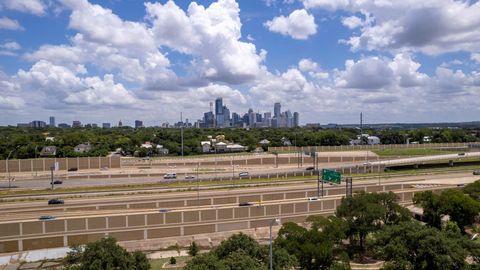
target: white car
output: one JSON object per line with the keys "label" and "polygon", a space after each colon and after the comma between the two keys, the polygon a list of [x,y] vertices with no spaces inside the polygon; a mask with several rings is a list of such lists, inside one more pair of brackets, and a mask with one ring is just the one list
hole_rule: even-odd
{"label": "white car", "polygon": [[163,178],[166,179],[176,179],[177,177],[176,178],[176,173],[169,173],[165,174]]}
{"label": "white car", "polygon": [[185,176],[185,179],[188,180],[195,179],[195,176],[190,176],[192,175],[188,176]]}
{"label": "white car", "polygon": [[308,197],[308,201],[318,201],[318,197]]}
{"label": "white car", "polygon": [[239,175],[239,177],[248,177],[249,175],[249,173],[247,172],[240,172]]}

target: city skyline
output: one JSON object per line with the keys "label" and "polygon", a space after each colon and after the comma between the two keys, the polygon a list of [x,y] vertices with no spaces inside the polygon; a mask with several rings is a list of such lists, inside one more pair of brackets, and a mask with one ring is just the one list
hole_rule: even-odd
{"label": "city skyline", "polygon": [[480,34],[480,2],[443,0],[422,2],[392,2],[387,5],[371,0],[362,1],[308,0],[291,1],[269,0],[260,1],[206,0],[196,2],[182,1],[159,1],[155,2],[86,0],[32,0],[17,6],[16,1],[6,0],[0,4],[0,125],[13,125],[39,119],[48,122],[51,114],[69,124],[74,120],[102,123],[106,119],[112,123],[140,119],[148,126],[163,122],[176,122],[181,112],[193,119],[207,111],[209,102],[220,96],[232,112],[252,107],[257,111],[271,110],[271,104],[279,102],[302,115],[300,123],[354,123],[362,111],[372,123],[450,122],[477,121],[480,114],[480,46],[477,38]]}

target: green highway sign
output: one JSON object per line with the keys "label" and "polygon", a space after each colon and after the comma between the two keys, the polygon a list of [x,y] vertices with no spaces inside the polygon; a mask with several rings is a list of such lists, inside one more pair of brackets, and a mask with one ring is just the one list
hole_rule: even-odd
{"label": "green highway sign", "polygon": [[325,182],[330,182],[338,184],[342,183],[341,182],[341,173],[336,171],[327,169],[323,169],[322,172],[322,180],[327,181]]}

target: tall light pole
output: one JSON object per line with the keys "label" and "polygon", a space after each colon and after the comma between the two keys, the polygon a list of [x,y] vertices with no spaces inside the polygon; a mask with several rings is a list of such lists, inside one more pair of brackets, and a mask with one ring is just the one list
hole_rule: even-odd
{"label": "tall light pole", "polygon": [[183,158],[184,154],[184,145],[183,130],[183,112],[181,112],[181,155]]}
{"label": "tall light pole", "polygon": [[8,176],[9,185],[9,189],[11,189],[11,177],[9,167],[9,159],[12,153],[16,151],[20,146],[21,145],[16,145],[14,149],[10,151],[9,155],[7,156],[6,163],[6,168]]}
{"label": "tall light pole", "polygon": [[273,257],[272,240],[272,227],[274,224],[279,225],[280,225],[280,221],[281,222],[279,218],[276,218],[272,220],[269,225],[269,269],[272,270],[273,270]]}
{"label": "tall light pole", "polygon": [[198,161],[197,166],[196,174],[197,184],[197,206],[199,206],[199,197],[200,199],[199,190],[199,164],[200,164]]}

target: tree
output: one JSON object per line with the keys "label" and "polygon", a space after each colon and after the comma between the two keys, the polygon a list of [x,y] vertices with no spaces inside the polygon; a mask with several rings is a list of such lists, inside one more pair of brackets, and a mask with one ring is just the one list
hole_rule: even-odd
{"label": "tree", "polygon": [[311,223],[311,228],[308,230],[294,223],[289,222],[285,223],[279,231],[278,237],[275,241],[275,245],[284,249],[290,254],[294,255],[301,269],[329,269],[338,259],[337,254],[341,253],[337,247],[338,239],[344,235],[336,226],[345,227],[336,222],[341,220],[334,218],[312,217],[306,220]]}
{"label": "tree", "polygon": [[451,189],[444,191],[439,195],[429,191],[415,194],[414,199],[414,203],[421,205],[424,211],[424,215],[428,223],[433,227],[440,228],[442,216],[449,215],[450,219],[456,223],[462,232],[464,232],[465,226],[472,224],[474,222],[480,211],[480,203],[474,200],[474,199],[458,190]]}
{"label": "tree", "polygon": [[188,253],[190,256],[195,257],[198,253],[199,252],[199,248],[194,240],[190,245],[188,249]]}
{"label": "tree", "polygon": [[395,224],[400,221],[409,219],[408,212],[396,202],[395,194],[391,192],[387,193],[369,193],[361,192],[349,197],[343,198],[341,204],[336,211],[336,215],[346,221],[348,228],[346,234],[350,239],[351,243],[355,242],[358,237],[358,247],[362,253],[364,251],[365,239],[368,234],[380,229],[385,224]]}
{"label": "tree", "polygon": [[123,248],[117,244],[114,238],[109,237],[107,238],[103,238],[95,242],[87,244],[85,248],[73,247],[71,252],[68,253],[65,260],[67,269],[83,270],[106,269],[112,269],[129,270],[133,269],[138,270],[143,270],[150,269],[150,263],[144,254],[140,252],[129,253]]}
{"label": "tree", "polygon": [[467,185],[463,188],[463,192],[471,197],[477,201],[480,201],[480,180],[478,180],[474,182]]}
{"label": "tree", "polygon": [[454,189],[450,189],[445,191],[441,193],[440,200],[442,203],[442,209],[444,213],[449,215],[452,221],[456,222],[462,232],[463,232],[466,226],[474,223],[475,219],[478,215],[480,211],[480,203],[476,201],[469,196],[464,194],[459,190]]}
{"label": "tree", "polygon": [[463,269],[466,265],[466,257],[469,253],[466,248],[466,240],[459,234],[453,234],[444,232],[432,227],[424,226],[416,221],[410,221],[406,222],[402,222],[396,225],[386,226],[374,234],[372,247],[377,257],[386,261],[384,269]]}
{"label": "tree", "polygon": [[415,193],[413,200],[414,204],[419,205],[423,208],[423,216],[425,221],[431,226],[436,228],[440,228],[441,224],[441,220],[443,213],[441,206],[441,203],[439,195],[434,193],[431,191],[424,191],[426,192]]}

